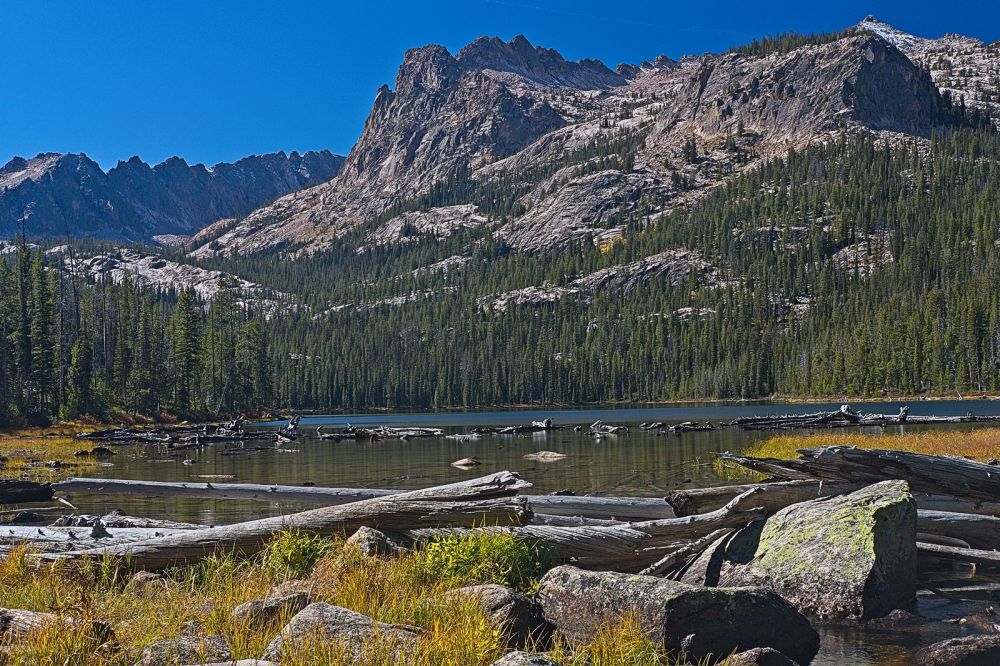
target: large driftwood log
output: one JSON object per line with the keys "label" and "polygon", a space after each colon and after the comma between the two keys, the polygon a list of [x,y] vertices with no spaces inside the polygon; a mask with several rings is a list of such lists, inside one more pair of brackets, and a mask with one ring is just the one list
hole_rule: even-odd
{"label": "large driftwood log", "polygon": [[[686,517],[645,521],[609,526],[594,525],[574,526],[529,525],[506,528],[478,528],[489,530],[501,530],[514,534],[519,540],[544,543],[562,560],[589,569],[612,569],[616,571],[632,573],[639,571],[659,560],[666,551],[676,550],[719,529],[741,527],[765,515],[760,489],[754,488],[731,501],[724,507],[713,512]],[[456,533],[456,530],[416,529],[407,533],[419,541]]]}
{"label": "large driftwood log", "polygon": [[929,555],[944,559],[954,560],[974,564],[979,566],[1000,567],[1000,552],[991,550],[958,547],[917,541],[917,552],[922,555]]}
{"label": "large driftwood log", "polygon": [[4,526],[0,529],[0,553],[4,553],[16,546],[26,544],[37,550],[48,553],[64,552],[138,542],[188,531],[183,529],[143,528],[107,528],[95,532],[94,527],[68,527]]}
{"label": "large driftwood log", "polygon": [[969,544],[972,548],[990,550],[1000,549],[1000,518],[973,514],[959,513],[919,509],[918,514],[918,532],[962,540]]}
{"label": "large driftwood log", "polygon": [[68,627],[78,627],[83,626],[88,629],[87,637],[96,644],[102,644],[114,640],[114,633],[109,625],[99,621],[87,622],[71,617],[51,613],[17,609],[0,608],[0,643],[12,643],[27,638],[32,632],[52,624],[61,624]]}
{"label": "large driftwood log", "polygon": [[754,488],[762,488],[766,490],[770,502],[777,508],[812,499],[852,492],[860,488],[863,484],[836,482],[824,482],[816,480],[798,480],[794,481],[735,485],[670,491],[665,500],[673,509],[677,516],[685,516],[708,512],[720,508],[737,496]]}
{"label": "large driftwood log", "polygon": [[784,460],[772,458],[750,458],[721,453],[722,458],[754,470],[789,479],[815,478],[862,483],[873,483],[889,479],[901,479],[908,482],[912,490],[931,494],[947,494],[962,498],[989,501],[1000,501],[1000,467],[955,457],[935,456],[898,451],[858,449],[854,447],[827,447],[800,450],[798,460]]}
{"label": "large driftwood log", "polygon": [[131,567],[139,569],[156,569],[197,561],[218,550],[247,554],[258,552],[275,533],[292,528],[323,535],[354,531],[363,526],[372,526],[396,531],[424,527],[494,525],[519,525],[530,519],[530,512],[523,498],[512,497],[517,491],[530,485],[511,472],[499,472],[488,476],[453,484],[409,492],[387,497],[374,498],[340,506],[325,507],[286,516],[280,516],[213,528],[187,531],[141,542],[80,550],[51,557],[70,558],[109,555],[125,557]]}
{"label": "large driftwood log", "polygon": [[[237,483],[208,483],[166,482],[88,478],[71,478],[53,485],[55,490],[66,493],[83,492],[87,493],[133,495],[148,497],[182,497],[227,500],[248,500],[278,502],[297,502],[330,506],[397,494],[402,491],[382,489],[309,487]],[[526,497],[533,511],[550,515],[571,516],[609,520],[639,520],[675,517],[673,509],[659,498],[531,495]]]}

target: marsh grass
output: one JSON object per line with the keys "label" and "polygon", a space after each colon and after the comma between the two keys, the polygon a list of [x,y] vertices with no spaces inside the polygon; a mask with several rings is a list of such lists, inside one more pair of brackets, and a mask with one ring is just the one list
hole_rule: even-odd
{"label": "marsh grass", "polygon": [[[96,467],[98,463],[97,459],[86,457],[78,457],[74,455],[77,451],[93,448],[93,444],[73,439],[74,429],[61,428],[53,430],[30,429],[13,434],[0,434],[0,477],[26,477],[43,481],[57,480],[86,469]],[[55,461],[58,466],[47,466],[51,461]]]}
{"label": "marsh grass", "polygon": [[994,458],[1000,459],[1000,428],[957,429],[943,428],[913,433],[894,434],[831,433],[802,435],[788,435],[776,436],[750,446],[741,454],[749,456],[789,459],[796,458],[799,449],[829,446],[852,446],[863,449],[891,449],[931,455],[946,455],[968,457],[983,462]]}
{"label": "marsh grass", "polygon": [[[488,666],[506,652],[503,628],[495,626],[473,598],[446,596],[454,588],[475,583],[519,583],[523,589],[533,588],[549,562],[540,548],[519,542],[500,532],[440,540],[432,546],[385,560],[368,557],[353,548],[345,548],[342,539],[322,539],[295,531],[279,534],[259,556],[243,559],[223,554],[165,572],[163,578],[140,585],[132,581],[121,560],[107,557],[73,564],[59,563],[37,566],[26,548],[17,548],[0,558],[0,607],[43,611],[84,621],[79,627],[58,623],[35,630],[26,639],[7,645],[7,663],[26,666],[122,666],[134,664],[142,649],[153,642],[179,636],[187,627],[196,626],[198,635],[224,637],[235,659],[257,658],[290,617],[283,617],[265,629],[232,620],[232,609],[245,602],[266,597],[272,586],[306,575],[317,600],[349,608],[385,623],[410,625],[422,632],[414,648],[399,652],[387,637],[376,636],[359,651],[341,643],[308,639],[287,646],[280,663],[290,666],[393,666]],[[590,643],[572,648],[558,637],[549,656],[568,666],[615,666],[676,664],[643,635],[637,622],[628,617],[619,625],[607,627]],[[116,634],[113,643],[99,645],[88,622],[106,621]]]}

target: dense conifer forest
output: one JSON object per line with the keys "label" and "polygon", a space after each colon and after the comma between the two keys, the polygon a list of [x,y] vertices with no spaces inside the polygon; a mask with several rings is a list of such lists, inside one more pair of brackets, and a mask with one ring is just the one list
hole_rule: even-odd
{"label": "dense conifer forest", "polygon": [[[461,173],[409,208],[426,208],[459,201],[479,201],[496,225],[440,238],[416,237],[405,243],[356,249],[378,220],[354,232],[333,250],[293,260],[269,254],[200,262],[297,296],[294,304],[274,312],[236,307],[227,289],[208,306],[191,292],[153,295],[128,284],[87,283],[51,266],[47,255],[23,246],[0,263],[0,420],[129,412],[216,413],[286,407],[302,409],[424,408],[460,406],[783,396],[867,396],[996,392],[1000,384],[1000,134],[985,128],[943,132],[926,141],[890,144],[865,135],[796,151],[732,179],[684,208],[651,197],[615,221],[629,230],[618,243],[583,242],[541,254],[514,253],[491,233],[518,212],[516,198],[543,172],[481,186]],[[677,248],[695,250],[712,268],[675,283],[662,279],[636,280],[625,289],[594,289],[531,305],[492,306],[491,295],[532,286],[563,287],[580,276]],[[631,135],[570,158],[581,164],[627,162],[641,135]],[[446,272],[424,268],[456,254],[466,262]]]}

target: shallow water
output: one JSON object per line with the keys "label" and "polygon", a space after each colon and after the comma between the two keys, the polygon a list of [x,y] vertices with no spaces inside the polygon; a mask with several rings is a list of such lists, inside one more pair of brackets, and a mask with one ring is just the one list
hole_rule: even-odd
{"label": "shallow water", "polygon": [[[245,449],[225,445],[208,446],[204,450],[170,453],[155,447],[121,447],[109,466],[87,474],[112,478],[223,483],[228,480],[252,483],[411,489],[471,478],[502,469],[514,470],[533,483],[533,494],[568,489],[580,494],[663,496],[668,490],[731,483],[732,479],[720,478],[712,464],[714,451],[737,451],[771,434],[724,429],[675,435],[658,435],[632,427],[627,434],[596,441],[572,430],[517,436],[486,436],[470,442],[439,438],[366,442],[320,440],[310,436],[320,424],[333,431],[344,426],[403,425],[442,427],[448,434],[468,432],[471,427],[522,424],[548,417],[557,425],[589,424],[598,420],[613,423],[708,421],[716,423],[754,414],[801,413],[836,409],[839,405],[728,405],[714,404],[643,408],[384,414],[305,417],[299,429],[307,436],[282,448],[248,442]],[[914,630],[874,633],[834,627],[822,628],[823,649],[815,664],[826,666],[837,664],[879,665],[911,663],[914,647],[961,634],[961,628],[940,620],[961,616],[977,605],[956,605],[932,599],[920,599],[917,611],[937,621]],[[81,495],[72,499],[84,512],[103,513],[118,507],[126,512],[212,525],[292,512],[305,507],[290,504],[114,497]],[[1000,415],[1000,401],[963,401],[910,402],[911,414],[958,415],[968,413]],[[547,449],[567,454],[567,459],[543,463],[523,459],[524,454]],[[903,403],[852,404],[855,410],[895,414]],[[475,456],[483,464],[465,471],[450,466],[450,461]],[[904,432],[936,428],[970,428],[974,425],[892,427],[884,432]],[[836,430],[836,432],[883,432],[878,428]],[[180,464],[185,457],[197,460],[193,465]],[[278,427],[283,421],[257,427]]]}

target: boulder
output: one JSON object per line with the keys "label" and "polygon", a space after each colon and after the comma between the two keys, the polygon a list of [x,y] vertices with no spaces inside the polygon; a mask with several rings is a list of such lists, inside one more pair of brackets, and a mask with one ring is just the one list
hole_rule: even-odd
{"label": "boulder", "polygon": [[272,587],[267,594],[267,598],[281,597],[293,593],[300,592],[306,594],[311,602],[315,600],[315,596],[318,585],[315,581],[303,579],[289,579]]}
{"label": "boulder", "polygon": [[830,620],[865,620],[884,615],[897,608],[910,606],[915,598],[917,563],[916,538],[916,506],[905,481],[886,481],[868,486],[850,494],[812,500],[788,506],[764,521],[742,531],[729,540],[717,582],[721,586],[769,586],[805,615]]}
{"label": "boulder", "polygon": [[382,623],[348,609],[324,603],[313,603],[297,614],[292,619],[270,643],[262,656],[263,659],[279,660],[285,647],[294,647],[297,643],[316,641],[341,643],[359,657],[366,641],[376,637],[381,641],[389,643],[400,656],[413,648],[419,634],[417,628]]}
{"label": "boulder", "polygon": [[156,642],[143,649],[135,666],[172,666],[176,664],[194,664],[231,661],[232,657],[226,640],[220,637],[206,637],[185,636]]}
{"label": "boulder", "polygon": [[796,666],[795,662],[773,648],[754,648],[754,649],[738,653],[732,656],[725,662],[725,666]]}
{"label": "boulder", "polygon": [[362,525],[345,543],[345,548],[353,547],[358,549],[362,554],[372,557],[390,557],[406,551],[400,540],[396,539],[381,531]]}
{"label": "boulder", "polygon": [[655,577],[607,572],[589,572],[570,566],[560,566],[549,571],[543,578],[537,595],[545,618],[571,642],[580,643],[590,640],[602,628],[632,614],[649,638],[674,654],[696,661],[713,656],[717,658],[758,647],[772,647],[800,663],[808,663],[819,650],[819,636],[805,618],[788,603],[772,591],[761,588],[715,588],[699,587]]}
{"label": "boulder", "polygon": [[918,651],[915,656],[915,663],[919,666],[994,666],[1000,663],[1000,634],[987,634],[985,635],[975,635],[941,641],[926,647]]}
{"label": "boulder", "polygon": [[133,592],[145,592],[151,590],[160,591],[168,585],[167,578],[160,574],[147,571],[139,571],[132,576],[127,585],[127,589]]}
{"label": "boulder", "polygon": [[310,596],[303,592],[292,592],[279,596],[272,596],[262,600],[256,600],[245,603],[235,608],[232,614],[234,624],[256,628],[266,628],[284,619],[289,618],[307,607],[310,603]]}
{"label": "boulder", "polygon": [[544,644],[551,637],[551,626],[544,619],[540,606],[528,597],[512,589],[496,584],[487,584],[460,588],[447,593],[447,599],[468,598],[475,598],[489,616],[493,624],[504,631],[508,648],[522,648],[528,645]]}
{"label": "boulder", "polygon": [[519,651],[515,651],[507,654],[500,659],[494,662],[491,666],[559,666],[557,663],[541,655]]}
{"label": "boulder", "polygon": [[868,630],[883,631],[893,631],[921,626],[927,623],[926,618],[901,609],[896,609],[885,615],[868,621],[865,625]]}

